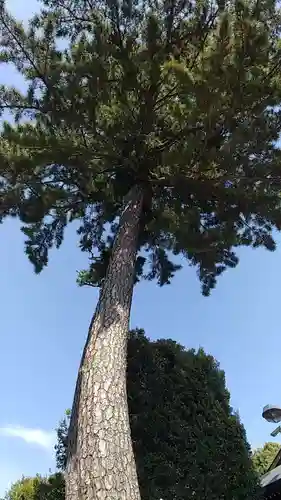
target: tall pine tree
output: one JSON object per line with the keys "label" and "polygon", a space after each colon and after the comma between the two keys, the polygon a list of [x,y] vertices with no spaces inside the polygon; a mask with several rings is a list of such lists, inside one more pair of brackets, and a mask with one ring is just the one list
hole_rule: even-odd
{"label": "tall pine tree", "polygon": [[66,486],[67,500],[102,498],[136,500],[140,498],[130,436],[125,382],[127,334],[134,281],[141,278],[156,279],[161,286],[170,281],[179,267],[172,256],[181,255],[196,268],[206,296],[215,285],[217,276],[238,262],[234,249],[240,245],[275,247],[272,230],[281,226],[280,203],[281,174],[279,149],[274,146],[281,128],[280,39],[280,12],[275,0],[235,0],[214,2],[207,0],[44,0],[41,13],[32,19],[27,29],[13,19],[1,1],[0,10],[0,61],[15,67],[26,80],[27,91],[3,85],[0,89],[0,110],[12,112],[14,120],[3,124],[0,147],[0,217],[12,216],[20,218],[26,239],[26,252],[38,273],[47,264],[49,249],[61,246],[65,227],[73,220],[79,221],[80,247],[92,256],[90,271],[83,276],[101,288],[99,301],[90,328],[79,371],[72,412]]}

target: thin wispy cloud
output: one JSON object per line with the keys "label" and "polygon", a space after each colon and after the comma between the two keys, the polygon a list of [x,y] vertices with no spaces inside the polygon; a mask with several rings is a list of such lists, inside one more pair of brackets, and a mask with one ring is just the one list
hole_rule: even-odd
{"label": "thin wispy cloud", "polygon": [[56,440],[56,434],[53,432],[49,432],[41,429],[37,429],[27,428],[20,426],[8,426],[0,428],[0,435],[7,437],[16,438],[20,439],[24,441],[28,444],[35,444],[43,448],[48,451],[52,451]]}

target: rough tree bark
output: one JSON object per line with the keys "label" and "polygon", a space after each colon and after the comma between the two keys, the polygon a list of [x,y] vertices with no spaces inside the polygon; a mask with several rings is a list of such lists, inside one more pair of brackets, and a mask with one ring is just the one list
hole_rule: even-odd
{"label": "rough tree bark", "polygon": [[140,216],[142,211],[143,197],[141,188],[136,187],[130,191],[120,221],[119,228],[115,240],[111,258],[94,317],[91,323],[80,366],[75,393],[69,432],[68,455],[66,474],[66,500],[140,500],[136,469],[132,445],[128,411],[126,385],[127,341],[130,311],[132,298]]}

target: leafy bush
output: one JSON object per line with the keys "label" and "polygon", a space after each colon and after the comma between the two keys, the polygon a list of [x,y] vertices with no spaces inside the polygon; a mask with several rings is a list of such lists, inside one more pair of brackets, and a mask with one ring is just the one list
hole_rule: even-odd
{"label": "leafy bush", "polygon": [[263,447],[254,450],[253,457],[253,461],[254,467],[257,472],[259,476],[261,476],[266,473],[280,449],[280,444],[275,442],[266,442]]}
{"label": "leafy bush", "polygon": [[5,500],[64,500],[65,496],[65,492],[64,477],[62,473],[56,473],[47,477],[43,477],[39,475],[33,477],[24,477],[12,485],[12,486],[5,496]]}

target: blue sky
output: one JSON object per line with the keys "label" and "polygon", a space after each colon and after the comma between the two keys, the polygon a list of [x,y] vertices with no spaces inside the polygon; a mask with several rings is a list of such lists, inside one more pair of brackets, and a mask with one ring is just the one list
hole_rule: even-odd
{"label": "blue sky", "polygon": [[[18,222],[10,220],[1,226],[0,267],[1,284],[0,363],[1,396],[0,409],[0,496],[12,482],[24,475],[48,472],[54,465],[52,449],[55,429],[66,408],[71,405],[77,370],[90,319],[94,311],[97,295],[96,290],[76,287],[76,271],[85,267],[86,262],[78,247],[74,228],[69,227],[62,249],[52,252],[49,267],[37,277],[23,252],[23,236],[20,232]],[[175,278],[172,285],[160,289],[153,283],[142,283],[136,287],[133,304],[131,326],[143,327],[151,338],[172,337],[188,347],[202,346],[216,357],[225,371],[234,407],[238,409],[247,431],[248,438],[253,447],[261,445],[270,438],[272,426],[261,419],[262,406],[270,402],[281,405],[280,381],[281,377],[280,293],[281,273],[281,254],[279,249],[273,254],[262,250],[243,249],[240,253],[241,261],[237,269],[228,271],[220,280],[218,286],[208,299],[200,296],[200,287],[194,270],[186,266]],[[16,16],[24,20],[36,9],[36,3],[31,1],[7,0],[8,6]],[[9,72],[0,75],[0,82],[15,83],[15,75]]]}

